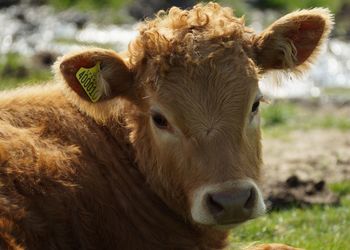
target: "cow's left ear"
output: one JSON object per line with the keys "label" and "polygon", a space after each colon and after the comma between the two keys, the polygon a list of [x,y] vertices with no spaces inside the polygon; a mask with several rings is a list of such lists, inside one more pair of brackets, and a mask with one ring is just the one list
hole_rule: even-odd
{"label": "cow's left ear", "polygon": [[113,51],[109,50],[95,48],[93,49],[89,49],[65,56],[57,62],[60,73],[65,81],[72,90],[82,98],[87,101],[93,103],[100,102],[111,99],[118,96],[130,97],[133,87],[133,75],[132,70],[128,67],[123,58]]}
{"label": "cow's left ear", "polygon": [[260,34],[255,37],[254,42],[254,48],[255,60],[259,67],[264,71],[276,69],[288,69],[301,71],[312,63],[315,57],[326,40],[333,26],[333,17],[328,9],[318,8],[313,8],[315,9],[297,11],[289,14],[281,18],[274,23]]}

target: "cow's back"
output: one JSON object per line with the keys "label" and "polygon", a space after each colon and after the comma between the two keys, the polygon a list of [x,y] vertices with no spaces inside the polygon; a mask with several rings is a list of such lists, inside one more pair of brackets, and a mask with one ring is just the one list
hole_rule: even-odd
{"label": "cow's back", "polygon": [[[5,249],[9,246],[24,245],[26,249],[112,249],[118,247],[115,241],[110,240],[116,237],[113,232],[118,231],[116,220],[125,217],[119,207],[118,195],[123,196],[126,192],[117,188],[123,185],[121,178],[122,172],[116,169],[130,165],[129,153],[123,136],[112,137],[109,130],[98,124],[81,112],[67,101],[58,85],[48,85],[28,88],[2,93],[0,97],[0,232],[0,243]],[[114,132],[118,133],[118,127]]]}

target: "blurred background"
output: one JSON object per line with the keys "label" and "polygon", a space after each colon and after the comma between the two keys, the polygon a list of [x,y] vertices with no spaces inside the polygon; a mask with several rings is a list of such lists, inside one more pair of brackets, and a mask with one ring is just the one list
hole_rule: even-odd
{"label": "blurred background", "polygon": [[[247,24],[258,32],[284,14],[301,8],[324,7],[331,9],[335,16],[335,28],[323,53],[310,72],[301,79],[284,79],[282,85],[276,86],[268,76],[262,80],[261,87],[264,94],[272,99],[271,103],[262,106],[262,117],[264,156],[265,160],[263,190],[270,212],[267,216],[248,223],[232,232],[232,250],[240,246],[234,242],[281,242],[308,249],[349,249],[350,243],[350,0],[223,0],[217,2],[234,8],[237,16],[245,15]],[[50,68],[57,57],[85,45],[90,45],[122,51],[126,49],[129,41],[137,34],[136,29],[137,23],[145,18],[153,16],[158,10],[176,6],[187,8],[199,2],[194,0],[181,1],[177,0],[11,0],[0,0],[0,90],[11,89],[22,85],[35,84],[52,79]]]}

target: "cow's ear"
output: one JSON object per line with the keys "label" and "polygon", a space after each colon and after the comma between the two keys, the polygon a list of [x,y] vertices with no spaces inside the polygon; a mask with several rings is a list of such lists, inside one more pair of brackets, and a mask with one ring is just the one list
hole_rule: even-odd
{"label": "cow's ear", "polygon": [[101,102],[119,96],[123,96],[128,97],[131,93],[133,86],[133,75],[132,71],[118,54],[110,50],[97,49],[90,49],[65,56],[60,60],[58,62],[58,69],[64,80],[72,90],[85,100],[92,103]]}
{"label": "cow's ear", "polygon": [[289,14],[281,18],[274,23],[260,34],[255,37],[254,44],[255,59],[259,67],[264,71],[275,69],[289,69],[299,71],[301,71],[311,64],[319,52],[322,45],[326,40],[333,26],[333,17],[328,9],[318,8],[313,8],[315,9],[297,11]]}

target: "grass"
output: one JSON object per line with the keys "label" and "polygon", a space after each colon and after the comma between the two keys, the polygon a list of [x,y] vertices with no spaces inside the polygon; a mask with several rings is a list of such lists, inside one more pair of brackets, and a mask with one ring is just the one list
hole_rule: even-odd
{"label": "grass", "polygon": [[340,250],[349,249],[350,241],[350,181],[348,182],[338,183],[331,185],[332,190],[338,193],[342,199],[341,205],[333,207],[331,206],[315,206],[304,209],[297,208],[288,210],[278,211],[271,212],[266,216],[250,222],[232,231],[232,242],[242,242],[248,245],[253,242],[262,243],[270,243],[275,242],[282,243],[310,250]]}
{"label": "grass", "polygon": [[328,114],[324,116],[324,117],[316,119],[312,122],[310,122],[310,126],[314,128],[315,124],[319,126],[321,128],[335,128],[343,131],[350,130],[350,117],[335,117],[331,115]]}
{"label": "grass", "polygon": [[25,78],[20,82],[17,81],[12,79],[1,79],[0,84],[0,91],[2,90],[6,90],[15,88],[23,86],[33,85],[45,82],[46,77],[43,77],[43,76],[39,78],[41,78],[44,80],[38,80],[38,78]]}
{"label": "grass", "polygon": [[336,192],[337,193],[342,197],[345,197],[349,195],[350,193],[350,181],[348,182],[346,182],[334,183],[330,185],[332,191]]}
{"label": "grass", "polygon": [[349,88],[335,87],[327,87],[322,90],[322,94],[326,95],[330,97],[342,97],[349,98],[350,96],[350,90]]}
{"label": "grass", "polygon": [[[311,105],[304,105],[306,104],[287,101],[278,101],[274,103],[266,105],[262,105],[261,111],[262,121],[262,126],[265,136],[281,138],[288,136],[289,132],[297,129],[300,130],[323,129],[335,129],[343,131],[347,131],[350,130],[350,117],[339,114],[332,109],[323,109],[319,107],[316,108]],[[350,99],[350,96],[346,97]]]}
{"label": "grass", "polygon": [[1,77],[0,86],[0,90],[13,88],[25,85],[35,84],[41,82],[49,80],[52,76],[50,70],[46,68],[32,66],[33,64],[28,58],[24,58],[19,55],[14,53],[10,53],[2,57],[0,61],[0,79]]}
{"label": "grass", "polygon": [[271,104],[273,105],[268,105],[262,108],[261,113],[261,114],[263,118],[263,124],[265,128],[266,128],[285,125],[289,123],[290,123],[291,119],[295,118],[296,116],[297,110],[296,106],[286,102],[279,102],[281,103]]}

